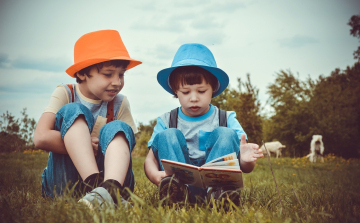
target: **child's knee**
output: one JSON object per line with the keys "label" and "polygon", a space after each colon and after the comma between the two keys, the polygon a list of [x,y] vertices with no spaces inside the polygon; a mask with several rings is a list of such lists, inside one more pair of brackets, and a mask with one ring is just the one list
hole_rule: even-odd
{"label": "child's knee", "polygon": [[126,140],[128,144],[129,148],[129,153],[131,152],[135,145],[135,137],[133,132],[130,126],[124,122],[123,121],[115,120],[103,126],[100,131],[99,136],[99,144],[103,152],[103,154],[110,143],[110,142],[119,137]]}
{"label": "child's knee", "polygon": [[227,138],[231,137],[231,138],[235,137],[238,138],[237,134],[236,133],[233,129],[226,127],[218,127],[214,129],[212,133],[213,137]]}
{"label": "child's knee", "polygon": [[89,128],[90,133],[91,132],[94,125],[94,118],[89,109],[85,106],[79,103],[70,103],[65,105],[57,112],[55,120],[55,130],[60,131],[62,136],[63,137],[68,130],[74,123],[76,121],[80,120],[84,120]]}
{"label": "child's knee", "polygon": [[181,131],[175,128],[168,128],[170,129],[165,129],[165,130],[159,133],[158,132],[158,137],[162,138],[171,139],[176,139],[180,137],[182,136],[180,135],[183,135]]}
{"label": "child's knee", "polygon": [[167,145],[177,145],[185,143],[186,145],[186,140],[184,136],[181,131],[175,128],[169,128],[157,134],[154,140],[155,141],[159,143],[165,143],[165,141]]}

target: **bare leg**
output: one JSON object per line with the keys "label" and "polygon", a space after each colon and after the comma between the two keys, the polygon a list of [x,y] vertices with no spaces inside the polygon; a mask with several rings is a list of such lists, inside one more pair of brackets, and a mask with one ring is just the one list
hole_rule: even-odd
{"label": "bare leg", "polygon": [[89,131],[87,124],[83,116],[79,116],[72,125],[67,132],[64,137],[64,143],[67,151],[70,157],[81,177],[84,181],[90,175],[95,173],[99,173],[94,154]]}
{"label": "bare leg", "polygon": [[105,154],[105,163],[104,165],[105,171],[104,181],[109,179],[113,179],[117,181],[123,185],[125,180],[126,175],[128,170],[130,159],[130,150],[125,136],[123,132],[121,132],[116,134],[114,138],[110,143],[107,148]]}

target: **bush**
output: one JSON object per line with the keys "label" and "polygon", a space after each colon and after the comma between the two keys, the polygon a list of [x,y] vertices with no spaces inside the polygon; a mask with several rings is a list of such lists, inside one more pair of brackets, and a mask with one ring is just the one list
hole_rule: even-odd
{"label": "bush", "polygon": [[10,113],[8,111],[0,116],[1,120],[0,121],[0,152],[4,152],[9,153],[7,152],[22,151],[28,149],[35,149],[34,145],[32,141],[32,137],[36,126],[36,122],[33,118],[29,118],[26,112],[26,108],[25,107],[21,113],[22,117],[17,119]]}

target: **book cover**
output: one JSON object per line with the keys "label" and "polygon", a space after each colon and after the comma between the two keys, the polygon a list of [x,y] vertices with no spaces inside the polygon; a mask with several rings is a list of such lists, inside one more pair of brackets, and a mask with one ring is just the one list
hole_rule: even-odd
{"label": "book cover", "polygon": [[235,187],[242,188],[243,186],[242,175],[242,171],[240,170],[239,161],[236,156],[236,153],[233,153],[220,157],[207,163],[200,167],[192,165],[169,160],[162,159],[161,161],[164,167],[166,175],[171,175],[175,174],[183,183],[195,186],[204,188],[211,187],[218,187],[226,185],[237,186]]}

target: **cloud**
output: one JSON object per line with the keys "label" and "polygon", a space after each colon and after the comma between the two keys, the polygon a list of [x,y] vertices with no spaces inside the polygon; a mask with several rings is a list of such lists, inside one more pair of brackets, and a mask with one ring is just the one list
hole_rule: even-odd
{"label": "cloud", "polygon": [[173,1],[172,4],[176,9],[181,8],[192,9],[196,8],[201,9],[202,13],[207,13],[214,12],[218,13],[219,12],[233,12],[241,8],[245,8],[246,6],[247,5],[243,2],[238,1],[240,0],[224,0],[220,1],[214,0],[202,1],[202,2],[191,0],[184,0],[180,1]]}
{"label": "cloud", "polygon": [[177,20],[176,20],[170,17],[170,18],[163,17],[159,16],[152,16],[154,17],[142,18],[140,19],[131,24],[130,27],[132,29],[144,31],[144,30],[149,31],[163,31],[179,33],[184,31],[184,26],[181,19]]}
{"label": "cloud", "polygon": [[59,58],[39,58],[23,57],[19,57],[11,62],[12,66],[12,67],[22,69],[27,69],[43,71],[58,72],[64,72],[71,64],[72,66],[72,62],[65,59]]}
{"label": "cloud", "polygon": [[0,53],[0,68],[5,68],[9,66],[9,61],[10,63],[9,57],[8,55],[4,53]]}
{"label": "cloud", "polygon": [[222,44],[222,43],[225,38],[226,37],[224,33],[217,29],[212,29],[214,30],[209,30],[201,31],[195,34],[185,34],[178,37],[176,42],[181,44],[188,43],[200,43],[208,46],[213,45],[218,45]]}
{"label": "cloud", "polygon": [[62,83],[66,84],[69,83],[73,83],[74,79],[69,76],[64,72],[61,73],[57,72],[42,71],[36,70],[12,69],[8,69],[0,69],[1,78],[0,87],[0,92],[7,94],[21,93],[25,94],[34,93],[52,92],[56,86]]}
{"label": "cloud", "polygon": [[153,55],[159,59],[166,60],[173,57],[175,55],[176,49],[177,48],[172,45],[159,44],[154,47],[156,48],[151,49],[150,54]]}
{"label": "cloud", "polygon": [[221,12],[230,13],[242,8],[246,8],[246,4],[237,0],[224,0],[222,1],[215,1],[212,5],[208,5],[205,7],[204,8],[203,12],[206,13],[212,13],[216,12],[217,13]]}
{"label": "cloud", "polygon": [[210,16],[205,16],[200,18],[196,20],[194,20],[191,24],[191,26],[195,29],[209,29],[220,28],[224,26],[218,22],[214,22],[215,18]]}
{"label": "cloud", "polygon": [[25,69],[42,71],[59,72],[64,72],[72,63],[71,61],[63,58],[40,58],[28,57],[22,56],[14,59],[10,59],[9,55],[4,53],[0,53],[0,68],[17,69]]}
{"label": "cloud", "polygon": [[319,42],[318,40],[312,37],[297,35],[296,36],[289,38],[282,39],[278,40],[279,43],[281,47],[293,48],[297,48],[302,47],[306,45],[317,43]]}

